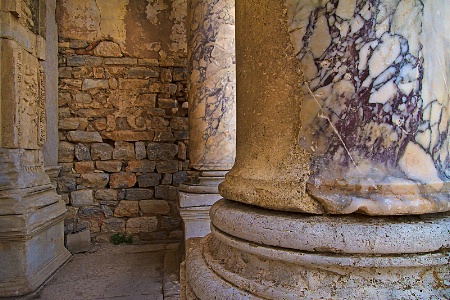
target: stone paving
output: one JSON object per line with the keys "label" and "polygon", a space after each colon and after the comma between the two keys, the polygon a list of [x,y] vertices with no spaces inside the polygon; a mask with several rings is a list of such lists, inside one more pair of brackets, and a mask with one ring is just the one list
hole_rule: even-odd
{"label": "stone paving", "polygon": [[113,245],[109,244],[104,244],[93,247],[88,253],[76,254],[71,261],[58,272],[37,294],[33,299],[48,300],[80,300],[84,299],[95,300],[103,299],[158,300],[172,300],[179,299],[179,286],[177,272],[178,259],[176,255],[178,244]]}

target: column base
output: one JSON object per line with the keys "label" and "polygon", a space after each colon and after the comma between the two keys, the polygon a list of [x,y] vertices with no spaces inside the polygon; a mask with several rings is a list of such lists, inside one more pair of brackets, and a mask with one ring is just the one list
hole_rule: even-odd
{"label": "column base", "polygon": [[3,201],[17,204],[8,207],[16,211],[10,212],[4,207],[0,211],[0,297],[15,297],[30,294],[40,287],[53,273],[69,259],[71,255],[64,246],[64,215],[66,210],[64,204],[51,186],[44,186],[34,188],[1,192]]}
{"label": "column base", "polygon": [[375,218],[356,216],[319,216],[271,211],[225,200],[221,200],[213,206],[211,213],[212,223],[212,233],[187,249],[185,291],[192,291],[187,299],[374,299],[450,299],[450,231],[450,214],[441,214],[418,217],[391,217]]}
{"label": "column base", "polygon": [[218,185],[223,181],[226,171],[204,171],[189,178],[191,179],[188,183],[180,185],[179,200],[178,202],[180,214],[183,220],[184,226],[185,240],[189,239],[189,238],[202,237],[210,233],[210,223],[209,210],[214,203],[223,197],[218,192]]}

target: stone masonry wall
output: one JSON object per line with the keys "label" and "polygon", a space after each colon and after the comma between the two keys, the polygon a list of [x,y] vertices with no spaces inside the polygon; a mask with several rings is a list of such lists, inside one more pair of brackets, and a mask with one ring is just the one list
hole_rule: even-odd
{"label": "stone masonry wall", "polygon": [[182,239],[180,219],[176,204],[178,185],[186,179],[188,138],[188,129],[186,87],[186,53],[184,20],[186,12],[186,1],[135,0],[123,1],[66,0],[58,3],[59,44],[59,163],[61,170],[58,180],[58,192],[65,199],[69,213],[66,220],[66,231],[89,225],[93,237],[98,241],[108,241],[113,233],[133,235],[134,240],[153,240]]}

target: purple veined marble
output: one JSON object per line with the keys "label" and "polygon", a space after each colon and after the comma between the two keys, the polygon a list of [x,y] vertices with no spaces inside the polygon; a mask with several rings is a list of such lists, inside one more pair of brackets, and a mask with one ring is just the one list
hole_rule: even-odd
{"label": "purple veined marble", "polygon": [[312,154],[308,193],[320,202],[329,213],[344,213],[360,212],[372,215],[417,214],[450,211],[450,125],[450,90],[449,86],[450,70],[450,2],[446,0],[324,0],[320,1],[298,0],[288,0],[284,2],[287,9],[290,38],[305,75],[304,91],[305,95],[301,116],[302,128],[298,142]]}
{"label": "purple veined marble", "polygon": [[188,100],[189,104],[190,166],[197,170],[229,170],[234,165],[236,142],[236,103],[235,99],[236,91],[235,38],[235,12],[234,1],[227,0],[223,1],[188,0],[189,9],[188,56],[190,72],[189,85],[189,95]]}

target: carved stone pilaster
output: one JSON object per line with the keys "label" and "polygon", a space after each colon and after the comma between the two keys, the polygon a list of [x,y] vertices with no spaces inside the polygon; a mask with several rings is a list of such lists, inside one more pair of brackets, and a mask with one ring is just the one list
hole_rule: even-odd
{"label": "carved stone pilaster", "polygon": [[45,171],[42,148],[46,140],[46,99],[45,72],[41,65],[42,61],[45,57],[45,41],[42,32],[41,21],[45,19],[45,1],[37,1],[37,5],[27,7],[27,1],[1,1],[0,58],[1,63],[0,74],[0,236],[0,297],[15,297],[33,292],[69,258],[70,254],[64,247],[63,221],[66,210],[64,202],[60,198]]}

